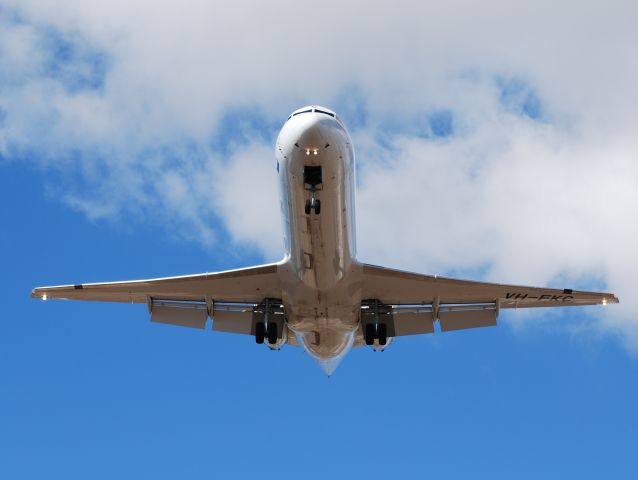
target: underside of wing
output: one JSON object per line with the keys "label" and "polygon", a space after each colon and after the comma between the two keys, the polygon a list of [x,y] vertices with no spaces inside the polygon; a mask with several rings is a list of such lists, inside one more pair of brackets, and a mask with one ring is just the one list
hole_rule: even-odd
{"label": "underside of wing", "polygon": [[394,318],[393,322],[396,335],[406,335],[419,333],[429,333],[434,331],[434,322],[438,319],[443,331],[495,325],[500,308],[522,308],[593,305],[619,302],[613,293],[588,292],[569,289],[553,289],[489,283],[455,279],[419,274],[364,264],[363,298],[372,299],[390,307]]}
{"label": "underside of wing", "polygon": [[281,290],[277,273],[277,263],[241,269],[220,272],[142,280],[118,282],[80,284],[62,286],[40,287],[32,291],[32,298],[78,300],[112,302],[147,303],[149,298],[190,301],[205,301],[209,299],[244,302],[258,302],[267,297],[280,298]]}
{"label": "underside of wing", "polygon": [[280,281],[277,272],[278,264],[268,264],[259,266],[227,271],[183,276],[120,282],[78,284],[62,286],[42,287],[34,289],[31,296],[45,300],[52,299],[137,303],[146,303],[151,313],[151,319],[156,322],[199,328],[205,328],[208,317],[214,318],[213,328],[220,331],[253,334],[256,315],[263,310],[260,306],[265,299],[281,299]]}

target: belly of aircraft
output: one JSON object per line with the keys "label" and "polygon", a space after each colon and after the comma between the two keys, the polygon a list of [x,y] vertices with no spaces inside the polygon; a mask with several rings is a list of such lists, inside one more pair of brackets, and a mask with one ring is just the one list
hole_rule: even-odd
{"label": "belly of aircraft", "polygon": [[288,327],[297,340],[311,356],[315,358],[328,374],[337,366],[341,359],[353,345],[358,326],[361,300],[360,284],[360,268],[358,264],[354,264],[351,271],[329,291],[320,291],[291,281],[289,285],[296,285],[292,290],[284,289],[284,302]]}
{"label": "belly of aircraft", "polygon": [[[301,117],[289,130],[281,130],[278,158],[282,180],[284,227],[287,231],[287,261],[279,267],[282,286],[282,298],[285,308],[288,328],[307,352],[320,362],[328,374],[353,344],[360,315],[362,267],[355,259],[354,224],[354,155],[347,132],[332,117]],[[321,209],[312,207],[316,200]]]}

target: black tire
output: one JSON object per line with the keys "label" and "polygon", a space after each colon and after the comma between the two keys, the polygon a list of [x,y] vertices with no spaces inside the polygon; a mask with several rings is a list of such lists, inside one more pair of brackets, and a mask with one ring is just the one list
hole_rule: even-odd
{"label": "black tire", "polygon": [[305,214],[308,215],[310,214],[311,210],[311,200],[309,199],[307,199],[305,203]]}
{"label": "black tire", "polygon": [[367,323],[365,327],[364,338],[365,336],[365,341],[366,345],[370,346],[373,345],[376,333],[375,324],[371,323]]}
{"label": "black tire", "polygon": [[262,322],[257,322],[255,326],[255,339],[257,344],[263,344],[264,342],[266,332],[266,328],[264,323]]}
{"label": "black tire", "polygon": [[377,327],[377,336],[379,343],[379,345],[384,346],[387,344],[387,325],[383,323],[380,323]]}
{"label": "black tire", "polygon": [[314,208],[315,210],[315,214],[318,215],[320,214],[320,210],[321,204],[320,200],[316,199]]}
{"label": "black tire", "polygon": [[277,324],[274,322],[269,322],[267,326],[267,331],[268,343],[272,345],[276,343],[278,338]]}

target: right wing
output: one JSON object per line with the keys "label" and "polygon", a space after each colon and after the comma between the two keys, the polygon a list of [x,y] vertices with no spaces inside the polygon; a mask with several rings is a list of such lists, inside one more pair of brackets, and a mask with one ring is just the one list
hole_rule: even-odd
{"label": "right wing", "polygon": [[419,274],[370,265],[363,265],[363,298],[379,300],[383,304],[392,306],[395,335],[407,335],[434,332],[434,322],[438,319],[442,331],[496,325],[496,318],[501,308],[525,308],[590,305],[618,303],[617,297],[611,293],[592,292],[520,286],[463,280]]}
{"label": "right wing", "polygon": [[31,296],[45,300],[56,299],[136,303],[147,303],[151,313],[153,321],[197,328],[204,328],[209,315],[215,319],[213,328],[217,330],[250,334],[254,329],[253,308],[266,298],[281,299],[281,289],[276,263],[259,266],[213,273],[120,282],[78,284],[61,286],[41,287],[34,289]]}

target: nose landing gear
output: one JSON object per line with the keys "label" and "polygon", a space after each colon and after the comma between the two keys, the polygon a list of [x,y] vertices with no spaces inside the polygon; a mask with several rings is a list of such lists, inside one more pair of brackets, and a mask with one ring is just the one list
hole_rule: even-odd
{"label": "nose landing gear", "polygon": [[317,196],[317,192],[322,183],[322,170],[320,165],[305,165],[304,170],[303,178],[305,189],[310,192],[310,198],[305,201],[305,214],[309,216],[313,209],[316,215],[320,215],[321,203]]}
{"label": "nose landing gear", "polygon": [[320,214],[321,203],[320,200],[316,198],[316,190],[311,190],[311,198],[306,200],[305,207],[305,215],[309,215],[314,208],[316,216]]}

